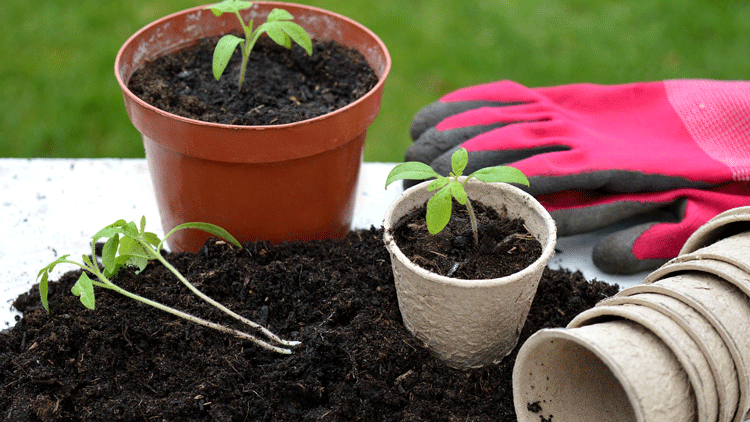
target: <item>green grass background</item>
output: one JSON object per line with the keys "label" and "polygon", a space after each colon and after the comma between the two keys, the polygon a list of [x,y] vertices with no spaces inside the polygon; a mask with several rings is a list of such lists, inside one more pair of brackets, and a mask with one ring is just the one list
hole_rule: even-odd
{"label": "green grass background", "polygon": [[[578,0],[573,1],[509,0],[299,0],[352,17],[377,33],[389,48],[394,65],[385,89],[381,113],[367,134],[366,161],[400,161],[409,144],[408,127],[412,117],[420,108],[459,87],[502,79],[511,79],[531,87],[579,82],[612,83],[681,78],[750,79],[750,2],[717,0],[627,1]],[[161,16],[205,3],[173,0],[47,0],[33,3],[26,0],[2,0],[0,12],[0,157],[143,157],[140,136],[128,121],[113,71],[113,62],[120,45],[136,30]]]}

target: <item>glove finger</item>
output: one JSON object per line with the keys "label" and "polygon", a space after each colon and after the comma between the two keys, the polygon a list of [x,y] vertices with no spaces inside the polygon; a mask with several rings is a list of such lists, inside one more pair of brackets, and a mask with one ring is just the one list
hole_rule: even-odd
{"label": "glove finger", "polygon": [[592,258],[595,265],[601,270],[607,273],[614,274],[633,274],[641,271],[652,270],[657,268],[667,262],[668,258],[648,258],[644,259],[636,257],[634,253],[634,245],[642,236],[646,232],[660,223],[651,222],[638,225],[615,233],[606,237],[596,244],[592,252]]}
{"label": "glove finger", "polygon": [[448,130],[439,130],[433,127],[426,130],[406,151],[405,156],[405,161],[417,161],[429,164],[436,160],[446,153],[455,151],[458,147],[468,140],[487,132],[500,128],[510,123],[496,123],[489,125],[481,125],[465,127]]}
{"label": "glove finger", "polygon": [[520,104],[516,102],[510,102],[506,103],[497,101],[470,101],[444,102],[441,100],[429,104],[423,108],[416,114],[411,123],[410,129],[410,133],[412,140],[416,140],[427,130],[434,127],[443,120],[451,116],[475,109],[486,107],[499,107]]}
{"label": "glove finger", "polygon": [[650,202],[624,199],[619,201],[617,197],[611,197],[611,201],[607,201],[607,197],[600,193],[594,193],[583,191],[567,191],[556,194],[542,195],[537,198],[544,207],[549,211],[557,226],[557,232],[559,236],[566,236],[589,232],[604,227],[620,222],[629,218],[652,212],[660,209],[672,203],[671,199],[664,202]]}
{"label": "glove finger", "polygon": [[452,92],[442,97],[439,101],[446,102],[469,101],[491,101],[508,103],[510,102],[527,103],[545,101],[546,99],[543,95],[518,83],[508,80],[503,80],[494,82],[462,88]]}
{"label": "glove finger", "polygon": [[[524,123],[539,122],[541,127],[550,126],[544,123],[552,120],[552,114],[547,111],[540,109],[538,104],[502,107],[486,107],[468,110],[458,114],[452,115],[439,122],[436,126],[428,128],[422,133],[406,151],[406,161],[417,161],[429,164],[447,152],[451,152],[464,143],[480,136],[486,137],[486,150],[500,155],[507,154],[511,156],[517,155],[515,151],[525,149],[533,149],[539,144],[544,144],[548,141],[542,137],[529,136],[525,138],[517,138],[506,136],[501,129],[513,123]],[[505,160],[494,165],[504,164],[511,161]],[[539,129],[536,133],[543,134],[543,130]],[[523,153],[524,157],[535,155]]]}

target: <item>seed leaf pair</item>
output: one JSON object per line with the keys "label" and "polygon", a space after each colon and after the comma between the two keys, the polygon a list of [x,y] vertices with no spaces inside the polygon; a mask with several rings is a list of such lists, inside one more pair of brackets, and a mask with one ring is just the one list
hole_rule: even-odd
{"label": "seed leaf pair", "polygon": [[419,162],[408,162],[399,164],[392,169],[386,180],[386,188],[396,180],[424,180],[432,178],[436,179],[428,185],[428,191],[438,191],[427,201],[426,220],[428,231],[432,234],[438,233],[444,229],[450,220],[452,211],[452,199],[456,199],[459,204],[466,205],[469,212],[475,243],[478,242],[478,235],[475,215],[464,186],[473,178],[487,183],[498,182],[521,184],[528,186],[529,182],[525,175],[518,169],[508,166],[499,166],[483,168],[476,171],[467,176],[464,181],[459,181],[468,163],[468,153],[466,149],[460,148],[451,155],[451,164],[452,170],[449,176],[443,176],[439,174],[427,164]]}

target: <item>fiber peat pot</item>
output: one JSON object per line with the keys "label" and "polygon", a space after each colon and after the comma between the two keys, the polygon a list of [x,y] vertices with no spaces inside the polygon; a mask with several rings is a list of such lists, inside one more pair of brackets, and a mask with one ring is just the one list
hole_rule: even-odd
{"label": "fiber peat pot", "polygon": [[[390,70],[391,62],[387,49],[379,38],[365,27],[343,16],[310,6],[276,2],[254,2],[252,8],[242,11],[244,20],[253,19],[256,26],[262,23],[273,8],[287,9],[314,40],[332,40],[360,52],[379,78],[377,84],[362,97],[346,106],[324,115],[293,123],[265,126],[246,126],[210,123],[178,116],[159,109],[137,98],[128,87],[128,82],[135,71],[156,58],[196,44],[201,39],[240,31],[239,22],[233,14],[215,15],[201,6],[170,15],[145,26],[126,41],[118,53],[115,63],[115,74],[122,90],[129,119],[142,135],[146,155],[165,232],[186,221],[200,221],[220,225],[242,241],[262,239],[273,241],[300,240],[343,237],[350,228],[366,132],[379,110],[384,82]],[[170,238],[172,250],[197,252],[207,237],[203,232],[193,230],[179,232]]]}
{"label": "fiber peat pot", "polygon": [[[525,268],[509,275],[491,279],[460,279],[431,272],[411,261],[397,244],[393,231],[399,224],[404,224],[433,194],[426,189],[431,181],[423,182],[406,190],[389,208],[384,219],[384,241],[390,254],[401,316],[408,330],[424,343],[431,352],[448,366],[459,369],[475,368],[499,362],[513,350],[517,343],[544,268],[553,254],[556,241],[556,227],[548,212],[531,196],[520,189],[505,183],[483,183],[472,178],[465,186],[466,192],[475,205],[480,203],[497,211],[500,216],[510,219],[521,219],[526,229],[541,245],[541,255]],[[504,240],[496,239],[499,245]]]}

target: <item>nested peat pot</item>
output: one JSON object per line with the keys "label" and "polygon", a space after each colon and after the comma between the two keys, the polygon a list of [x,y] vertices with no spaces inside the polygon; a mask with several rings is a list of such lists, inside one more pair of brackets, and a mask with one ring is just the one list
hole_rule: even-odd
{"label": "nested peat pot", "polygon": [[550,215],[534,198],[518,188],[502,183],[484,183],[472,179],[464,186],[470,198],[494,209],[501,215],[511,219],[522,218],[529,233],[541,243],[542,255],[525,269],[504,277],[492,279],[464,280],[436,274],[412,263],[399,248],[391,232],[403,217],[424,205],[433,192],[426,191],[430,181],[423,182],[406,190],[387,210],[384,221],[384,241],[391,257],[400,312],[406,328],[426,345],[433,354],[449,366],[460,369],[479,367],[501,361],[515,347],[545,266],[553,254],[556,241],[556,227]]}
{"label": "nested peat pot", "polygon": [[[218,17],[201,6],[167,16],[144,27],[127,40],[118,53],[115,64],[115,74],[122,90],[129,119],[142,135],[146,155],[165,232],[186,221],[201,221],[216,224],[226,229],[241,241],[265,239],[273,241],[302,240],[343,237],[350,229],[366,132],[379,110],[384,82],[392,65],[387,49],[380,39],[364,26],[341,15],[309,6],[277,2],[254,2],[252,8],[242,11],[244,20],[253,19],[256,26],[262,24],[272,8],[284,8],[315,40],[332,40],[361,52],[378,77],[378,83],[362,97],[348,105],[325,115],[294,123],[268,126],[244,126],[209,123],[171,114],[150,105],[135,96],[127,87],[130,76],[146,63],[162,56],[196,44],[201,39],[241,30],[236,16],[228,13]],[[208,235],[196,230],[179,231],[169,239],[174,251],[197,251]]]}

